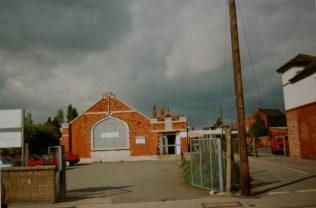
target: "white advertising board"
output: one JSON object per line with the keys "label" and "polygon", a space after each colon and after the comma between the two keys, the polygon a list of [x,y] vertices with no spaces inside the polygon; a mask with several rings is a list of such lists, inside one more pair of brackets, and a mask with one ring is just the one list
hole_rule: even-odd
{"label": "white advertising board", "polygon": [[20,132],[0,132],[0,148],[6,148],[21,147],[22,145],[22,133]]}
{"label": "white advertising board", "polygon": [[21,109],[17,109],[19,110],[0,110],[0,129],[5,128],[21,128],[22,126],[22,120],[23,110]]}
{"label": "white advertising board", "polygon": [[5,148],[22,147],[23,135],[23,115],[24,113],[22,109],[18,109],[16,110],[0,110],[0,148]]}

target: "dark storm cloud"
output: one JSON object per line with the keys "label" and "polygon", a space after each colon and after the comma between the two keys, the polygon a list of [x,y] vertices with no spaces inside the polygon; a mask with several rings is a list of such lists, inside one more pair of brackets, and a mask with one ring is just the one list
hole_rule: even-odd
{"label": "dark storm cloud", "polygon": [[[226,1],[218,0],[87,0],[67,1],[63,0],[53,1],[36,0],[28,1],[9,0],[0,2],[0,108],[23,107],[31,110],[36,120],[42,120],[55,114],[58,108],[65,107],[71,103],[82,113],[99,99],[105,91],[114,91],[117,97],[149,116],[152,105],[169,107],[173,113],[188,116],[190,126],[199,127],[213,124],[219,116],[219,105],[223,107],[224,122],[230,123],[236,121],[234,86],[230,47],[228,10]],[[246,117],[255,107],[284,109],[281,76],[274,71],[298,53],[316,55],[315,36],[314,0],[301,0],[259,1],[239,0],[239,34],[242,64]]]}
{"label": "dark storm cloud", "polygon": [[32,0],[34,1],[0,1],[0,7],[1,17],[0,24],[1,28],[0,43],[2,49],[17,51],[38,48],[67,51],[68,50],[91,51],[105,49],[122,39],[129,31],[131,18],[129,10],[129,1],[124,1],[120,0],[116,1],[51,1]]}

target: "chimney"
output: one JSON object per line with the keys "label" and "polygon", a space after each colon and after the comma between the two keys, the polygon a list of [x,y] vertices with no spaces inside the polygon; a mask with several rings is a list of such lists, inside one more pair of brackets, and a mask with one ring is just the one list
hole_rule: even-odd
{"label": "chimney", "polygon": [[115,98],[116,97],[114,93],[112,92],[105,92],[103,95],[104,98]]}
{"label": "chimney", "polygon": [[163,106],[161,106],[160,111],[160,117],[162,118],[165,114],[165,110]]}
{"label": "chimney", "polygon": [[157,111],[156,106],[155,104],[152,108],[152,118],[157,118]]}

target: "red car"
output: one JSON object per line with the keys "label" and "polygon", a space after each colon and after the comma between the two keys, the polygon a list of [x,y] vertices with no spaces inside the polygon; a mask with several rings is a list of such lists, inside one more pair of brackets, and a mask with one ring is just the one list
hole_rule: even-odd
{"label": "red car", "polygon": [[72,166],[79,162],[80,160],[79,155],[77,154],[75,154],[71,152],[66,152],[65,155],[65,160],[66,166]]}
{"label": "red car", "polygon": [[271,145],[272,153],[275,154],[284,154],[284,144],[288,155],[288,135],[287,131],[272,131],[271,134]]}
{"label": "red car", "polygon": [[48,155],[30,155],[29,157],[28,166],[32,166],[45,165],[53,165],[55,164],[55,160],[53,159],[49,159]]}
{"label": "red car", "polygon": [[[47,155],[30,155],[29,157],[28,166],[48,165],[55,165],[58,163],[58,159],[56,158],[51,158],[55,156],[48,157],[50,156]],[[75,154],[71,152],[67,152],[64,156],[65,156],[65,160],[66,166],[72,166],[79,162],[80,160],[79,155]]]}

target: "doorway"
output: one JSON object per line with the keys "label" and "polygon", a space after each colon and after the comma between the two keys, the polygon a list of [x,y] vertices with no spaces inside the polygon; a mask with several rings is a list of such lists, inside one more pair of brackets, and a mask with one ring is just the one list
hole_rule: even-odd
{"label": "doorway", "polygon": [[171,134],[164,134],[159,138],[161,138],[160,143],[160,154],[163,155],[173,155],[177,153],[176,151],[176,147],[180,144],[177,144],[176,139],[176,134],[175,134],[169,133]]}

